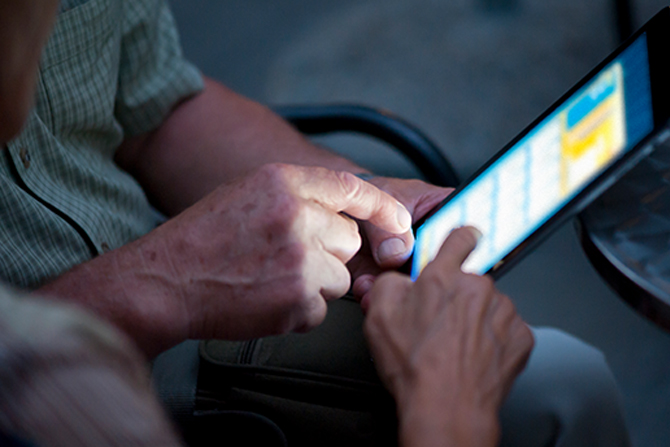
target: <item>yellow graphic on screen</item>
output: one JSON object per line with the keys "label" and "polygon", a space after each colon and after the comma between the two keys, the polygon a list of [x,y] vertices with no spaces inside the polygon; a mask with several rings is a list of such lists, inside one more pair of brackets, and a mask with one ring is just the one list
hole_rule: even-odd
{"label": "yellow graphic on screen", "polygon": [[562,114],[561,155],[560,191],[564,196],[569,194],[584,183],[601,167],[605,165],[625,147],[625,126],[622,67],[617,63],[596,79],[594,85],[583,95],[575,100],[571,107]]}

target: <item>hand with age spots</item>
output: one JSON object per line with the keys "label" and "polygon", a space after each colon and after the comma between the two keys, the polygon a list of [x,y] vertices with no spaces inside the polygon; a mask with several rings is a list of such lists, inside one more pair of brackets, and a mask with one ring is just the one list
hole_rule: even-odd
{"label": "hand with age spots", "polygon": [[360,248],[361,240],[354,218],[368,221],[388,232],[403,233],[410,228],[411,218],[407,210],[392,197],[349,173],[279,164],[270,164],[232,184],[223,186],[153,232],[141,249],[148,257],[147,265],[156,267],[157,280],[170,285],[175,308],[188,310],[180,314],[189,317],[189,338],[248,338],[291,331],[305,331],[319,324],[325,316],[327,300],[339,298],[349,290],[351,280],[346,264]]}

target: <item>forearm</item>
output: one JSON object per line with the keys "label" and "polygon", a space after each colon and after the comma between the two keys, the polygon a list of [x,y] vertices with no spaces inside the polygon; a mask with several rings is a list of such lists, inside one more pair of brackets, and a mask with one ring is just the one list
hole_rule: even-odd
{"label": "forearm", "polygon": [[156,206],[169,215],[173,215],[194,203],[219,185],[247,173],[263,164],[278,162],[360,172],[365,171],[351,162],[311,143],[285,121],[264,106],[238,95],[215,81],[206,79],[205,90],[198,95],[180,104],[158,130],[148,135],[127,140],[117,152],[117,162],[139,180]]}
{"label": "forearm", "polygon": [[188,325],[185,313],[176,296],[177,288],[163,261],[171,258],[164,247],[156,244],[156,238],[144,238],[79,265],[35,291],[38,295],[56,300],[73,303],[88,309],[128,334],[148,357],[152,357],[166,349],[188,338]]}

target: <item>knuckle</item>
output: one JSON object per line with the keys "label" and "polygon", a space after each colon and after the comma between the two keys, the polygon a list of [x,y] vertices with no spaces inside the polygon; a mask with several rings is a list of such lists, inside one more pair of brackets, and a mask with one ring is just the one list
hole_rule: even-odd
{"label": "knuckle", "polygon": [[331,287],[332,290],[325,295],[326,299],[336,299],[341,297],[345,295],[349,289],[351,285],[351,276],[349,272],[344,263],[337,263],[334,269],[334,275],[333,284]]}
{"label": "knuckle", "polygon": [[264,222],[268,232],[274,235],[284,235],[292,233],[297,223],[305,221],[307,218],[304,204],[295,196],[289,193],[283,192],[270,193],[271,197],[271,202],[265,212]]}
{"label": "knuckle", "polygon": [[421,281],[423,292],[431,295],[440,294],[451,297],[452,299],[465,301],[477,307],[486,307],[491,306],[496,293],[496,289],[493,280],[487,276],[481,276],[460,272],[449,274],[445,272],[433,271],[427,272],[424,269],[424,274],[422,274]]}
{"label": "knuckle", "polygon": [[297,195],[291,189],[289,180],[291,176],[291,172],[296,167],[277,163],[272,163],[261,166],[252,176],[252,180],[255,185],[257,192],[263,193],[266,201],[276,206],[269,208],[277,212],[283,210],[288,207],[299,202]]}
{"label": "knuckle", "polygon": [[450,285],[451,281],[449,279],[446,275],[440,275],[433,271],[424,271],[424,274],[420,277],[421,281],[421,286],[424,293],[432,295],[432,294],[439,293],[443,294],[451,289]]}
{"label": "knuckle", "polygon": [[383,220],[388,220],[395,219],[397,211],[397,205],[395,201],[390,199],[390,196],[380,190],[375,186],[363,181],[350,172],[342,171],[338,171],[336,175],[347,203],[355,203],[359,204],[363,203]]}
{"label": "knuckle", "polygon": [[463,274],[463,278],[460,282],[460,286],[468,291],[473,295],[484,298],[491,298],[495,291],[495,286],[493,280],[487,276],[481,276],[470,274]]}
{"label": "knuckle", "polygon": [[347,231],[351,234],[353,234],[357,235],[359,240],[360,240],[360,231],[359,224],[353,219],[345,215],[341,214],[341,217],[345,220],[347,228],[346,231]]}
{"label": "knuckle", "polygon": [[350,200],[351,199],[359,194],[361,189],[361,180],[357,178],[354,174],[346,171],[338,171],[334,173],[336,177],[346,198]]}
{"label": "knuckle", "polygon": [[261,189],[268,193],[286,193],[293,194],[291,190],[291,178],[296,176],[296,171],[297,167],[291,165],[279,163],[269,163],[263,165],[257,169],[254,175]]}
{"label": "knuckle", "polygon": [[301,202],[296,196],[286,193],[278,195],[277,199],[274,203],[273,211],[275,216],[279,219],[283,220],[292,221],[303,214],[304,214],[304,207]]}
{"label": "knuckle", "polygon": [[485,309],[489,309],[494,306],[496,296],[494,282],[487,277],[468,274],[463,274],[462,278],[459,282],[455,293],[457,297],[467,302],[469,307],[474,311],[478,312]]}
{"label": "knuckle", "polygon": [[348,229],[347,227],[346,233],[347,237],[342,237],[345,252],[346,252],[346,262],[352,258],[360,249],[362,245],[363,241],[362,237],[359,231],[358,226],[354,221],[348,218],[345,218],[347,222]]}
{"label": "knuckle", "polygon": [[302,323],[310,308],[315,306],[311,303],[313,297],[305,293],[305,289],[297,281],[295,287],[290,289],[292,290],[291,297],[287,294],[284,304],[283,302],[284,307],[288,312],[291,317],[292,326],[294,327]]}
{"label": "knuckle", "polygon": [[327,307],[325,301],[319,296],[304,299],[299,304],[299,305],[294,308],[293,313],[295,316],[295,323],[293,329],[293,331],[302,333],[310,331],[321,324],[325,319],[327,312]]}
{"label": "knuckle", "polygon": [[279,163],[268,163],[261,166],[257,171],[257,175],[261,176],[271,182],[283,182],[290,174],[292,168],[290,165]]}

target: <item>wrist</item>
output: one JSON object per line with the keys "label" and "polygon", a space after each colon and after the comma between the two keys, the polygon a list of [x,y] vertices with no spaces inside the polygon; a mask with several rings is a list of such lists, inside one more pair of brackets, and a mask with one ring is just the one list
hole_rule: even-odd
{"label": "wrist", "polygon": [[464,446],[489,447],[496,446],[499,439],[500,431],[497,409],[489,408],[484,408],[465,398],[459,393],[457,384],[446,384],[441,380],[436,386],[418,386],[406,391],[402,397],[398,399],[399,433],[400,445],[404,447],[421,446],[449,446],[460,447]]}

